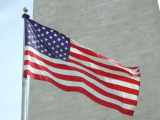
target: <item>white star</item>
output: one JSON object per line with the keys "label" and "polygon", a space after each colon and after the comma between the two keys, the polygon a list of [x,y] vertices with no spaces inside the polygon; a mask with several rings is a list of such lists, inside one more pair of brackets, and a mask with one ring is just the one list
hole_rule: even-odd
{"label": "white star", "polygon": [[33,37],[30,35],[29,34],[28,39],[31,39]]}
{"label": "white star", "polygon": [[51,48],[53,51],[55,49],[53,45]]}
{"label": "white star", "polygon": [[48,45],[51,46],[51,44],[52,43],[48,42]]}
{"label": "white star", "polygon": [[61,42],[61,45],[64,46],[64,44],[65,43]]}
{"label": "white star", "polygon": [[55,46],[58,48],[61,46],[57,45]]}
{"label": "white star", "polygon": [[46,39],[45,37],[45,41],[48,41],[47,37]]}
{"label": "white star", "polygon": [[62,54],[66,56],[67,54],[68,53],[64,53]]}
{"label": "white star", "polygon": [[30,45],[31,43],[29,40],[28,44]]}
{"label": "white star", "polygon": [[45,30],[46,29],[43,25],[42,29]]}
{"label": "white star", "polygon": [[46,34],[49,34],[48,30],[47,32],[46,30]]}
{"label": "white star", "polygon": [[54,37],[50,36],[48,37],[51,39]]}
{"label": "white star", "polygon": [[60,38],[57,39],[60,43],[61,39]]}
{"label": "white star", "polygon": [[27,29],[28,33],[32,33],[30,32],[32,31],[28,30]]}
{"label": "white star", "polygon": [[63,49],[60,49],[60,52],[63,52]]}
{"label": "white star", "polygon": [[31,26],[32,25],[28,24],[28,27],[31,28]]}
{"label": "white star", "polygon": [[59,57],[62,57],[62,54],[59,54]]}
{"label": "white star", "polygon": [[44,49],[45,52],[47,52],[47,49]]}
{"label": "white star", "polygon": [[54,30],[50,30],[50,32],[54,32]]}
{"label": "white star", "polygon": [[51,56],[51,53],[48,53],[49,56]]}
{"label": "white star", "polygon": [[64,41],[67,43],[68,45],[68,41]]}
{"label": "white star", "polygon": [[35,36],[31,36],[31,39],[35,38],[33,37]]}
{"label": "white star", "polygon": [[41,34],[42,38],[44,35],[42,32]]}
{"label": "white star", "polygon": [[57,37],[57,35],[58,34],[54,33],[54,36]]}
{"label": "white star", "polygon": [[68,58],[64,57],[61,59],[65,60]]}
{"label": "white star", "polygon": [[53,41],[54,45],[56,42],[54,39]]}
{"label": "white star", "polygon": [[42,30],[40,28],[36,31],[40,32]]}
{"label": "white star", "polygon": [[67,50],[69,48],[66,47],[63,49]]}
{"label": "white star", "polygon": [[41,50],[42,53],[45,51]]}
{"label": "white star", "polygon": [[55,53],[60,53],[57,51],[55,51]]}
{"label": "white star", "polygon": [[35,44],[37,42],[33,40],[32,39],[32,43]]}
{"label": "white star", "polygon": [[40,46],[43,48],[43,47],[42,43]]}
{"label": "white star", "polygon": [[38,37],[40,37],[40,34],[37,34]]}
{"label": "white star", "polygon": [[37,27],[37,25],[38,24],[34,23],[34,26]]}
{"label": "white star", "polygon": [[65,39],[64,35],[63,37],[62,35],[62,39]]}

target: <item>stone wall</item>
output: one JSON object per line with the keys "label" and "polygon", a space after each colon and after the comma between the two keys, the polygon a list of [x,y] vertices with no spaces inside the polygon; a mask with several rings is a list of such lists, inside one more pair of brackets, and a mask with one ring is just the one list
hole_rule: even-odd
{"label": "stone wall", "polygon": [[[142,78],[141,91],[139,99],[139,103],[134,116],[134,120],[160,120],[160,73],[159,75],[160,67],[160,20],[157,2],[156,0],[34,0],[34,19],[47,26],[54,28],[67,35],[71,38],[90,48],[107,56],[111,57],[120,61],[124,64],[129,65],[137,64],[141,66]],[[85,96],[79,93],[65,92],[47,83],[32,80],[31,83],[30,103],[29,110],[30,111],[29,116],[30,120],[124,120],[124,117],[120,113],[109,108],[105,108],[93,102]]]}

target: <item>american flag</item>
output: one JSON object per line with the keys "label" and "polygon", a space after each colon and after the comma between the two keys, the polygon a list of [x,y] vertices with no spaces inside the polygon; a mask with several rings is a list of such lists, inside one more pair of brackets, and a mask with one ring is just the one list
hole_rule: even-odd
{"label": "american flag", "polygon": [[24,59],[24,76],[25,78],[29,77],[38,80],[46,81],[65,91],[69,91],[82,93],[88,97],[93,101],[99,104],[116,110],[126,115],[132,116],[134,112],[135,108],[137,104],[140,85],[140,72],[138,67],[127,67],[112,59],[95,52],[92,50],[83,46],[72,40],[63,34],[54,29],[42,25],[35,21],[30,19],[31,18],[24,17],[25,25],[25,36]]}

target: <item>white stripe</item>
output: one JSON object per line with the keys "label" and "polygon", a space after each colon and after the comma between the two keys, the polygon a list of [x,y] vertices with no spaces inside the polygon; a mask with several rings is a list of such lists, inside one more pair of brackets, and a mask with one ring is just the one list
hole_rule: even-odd
{"label": "white stripe", "polygon": [[[130,88],[134,89],[139,90],[139,86],[135,84],[130,83],[123,81],[121,81],[117,79],[109,78],[105,76],[96,74],[96,76],[105,82],[108,82],[114,84],[119,85]],[[72,59],[78,62],[79,62],[84,65],[88,67],[93,68],[98,70],[102,70],[104,72],[109,72],[107,71],[103,68],[94,64],[90,62],[86,62],[82,60],[77,59],[73,57],[69,57]],[[92,74],[94,73],[91,71],[89,71],[93,73]]]}
{"label": "white stripe", "polygon": [[[91,74],[104,81],[105,82],[106,82],[119,85],[130,88],[137,90],[139,90],[139,86],[134,84],[123,81],[117,80],[118,79],[108,78],[103,76],[103,77],[99,75],[98,75],[91,71],[85,68],[80,66],[73,63],[68,62],[64,61],[60,60],[62,61],[60,61],[56,59],[54,59],[54,63],[56,63],[60,64],[58,63],[62,64],[75,67],[78,68],[79,68]],[[45,59],[47,59],[49,61],[53,62],[53,58],[51,58],[40,53],[34,49],[28,46],[24,49],[27,50],[29,50],[33,52],[38,55],[39,55]]]}
{"label": "white stripe", "polygon": [[[105,60],[101,58],[96,57],[86,54],[83,52],[82,52],[79,50],[75,48],[71,47],[71,52],[82,55],[91,59],[97,62],[101,63],[105,63],[107,66],[107,64],[110,65],[117,67],[119,67],[114,64],[111,64],[112,62]],[[134,77],[124,72],[112,70],[110,69],[108,69],[102,66],[100,66],[94,63],[91,63],[94,65],[92,66],[100,70],[101,70],[111,73],[112,73],[123,76],[134,79],[138,81],[140,81],[139,78],[140,77]],[[127,71],[131,72],[130,69],[126,68],[127,70]],[[86,63],[90,63],[92,62],[83,61]],[[70,57],[74,59],[76,58],[72,57]],[[123,69],[125,68],[120,67]],[[77,57],[76,59],[78,60]]]}
{"label": "white stripe", "polygon": [[48,73],[48,72],[35,69],[28,65],[26,66],[25,64],[24,69],[24,70],[28,70],[35,74],[37,74],[49,77],[50,78],[51,78],[58,83],[63,85],[68,86],[81,87],[88,91],[89,93],[97,97],[98,98],[103,100],[117,105],[122,107],[123,108],[130,110],[134,110],[135,106],[126,104],[125,103],[121,103],[121,102],[111,98],[104,96],[103,95],[98,93],[98,92],[84,84],[85,83],[79,82],[67,81],[59,79],[55,77]]}
{"label": "white stripe", "polygon": [[[72,52],[82,55],[83,55],[89,58],[99,62],[106,63],[106,61],[108,65],[112,65],[115,66],[115,64],[111,62],[106,59],[105,59],[98,57],[93,56],[81,51],[78,49],[74,47],[72,47],[70,48],[71,52]],[[82,46],[79,45],[75,45],[80,47]],[[83,47],[81,48],[88,49],[84,47]],[[90,49],[89,49],[87,50],[94,51]],[[97,55],[98,55],[98,54],[97,53]]]}
{"label": "white stripe", "polygon": [[120,91],[110,88],[107,87],[93,79],[89,77],[84,74],[77,71],[66,70],[60,69],[53,67],[52,67],[37,59],[30,56],[25,56],[24,60],[28,60],[38,64],[46,67],[51,71],[55,72],[56,73],[62,74],[63,73],[64,75],[68,75],[77,76],[84,78],[88,81],[95,85],[101,89],[108,92],[109,93],[125,98],[131,99],[133,100],[137,100],[137,95],[135,95],[128,93]]}
{"label": "white stripe", "polygon": [[[113,59],[102,55],[103,54],[97,53],[96,54],[103,57],[104,58],[101,58],[99,57],[99,60],[103,62],[102,63],[108,62],[107,63],[107,64],[119,67],[129,72],[134,75],[137,75],[137,72],[133,71],[133,69],[131,69],[122,65],[122,64],[117,61]],[[84,47],[86,46],[81,45],[77,42],[72,40],[71,43],[72,41],[72,45],[73,44],[80,47],[81,48],[82,48],[86,49],[95,53],[92,49],[88,48]],[[86,55],[91,57],[91,59],[95,59],[94,58],[98,60],[97,57],[98,59],[98,57],[93,56],[82,51],[81,51],[76,48],[74,49],[77,49],[79,51],[81,52],[79,53],[85,54],[86,54]]]}
{"label": "white stripe", "polygon": [[[71,66],[82,69],[82,70],[86,71],[91,74],[102,80],[103,80],[102,77],[103,76],[96,76],[98,75],[80,66],[73,64],[69,62],[63,61],[57,60],[59,59],[54,59],[54,63],[63,64],[64,65]],[[104,81],[107,82],[120,85],[125,87],[125,84],[128,84],[128,86],[133,86],[130,88],[135,89],[137,88],[137,85],[134,84],[121,81],[117,82],[119,80],[113,79],[109,79],[109,81]],[[51,62],[53,62],[53,58],[51,58],[42,54],[38,52],[34,49],[30,47],[26,47],[26,50],[29,50],[35,53],[36,54],[37,54],[43,58]],[[125,83],[124,85],[122,84]],[[119,83],[121,84],[118,84]],[[139,86],[138,87],[139,89]]]}

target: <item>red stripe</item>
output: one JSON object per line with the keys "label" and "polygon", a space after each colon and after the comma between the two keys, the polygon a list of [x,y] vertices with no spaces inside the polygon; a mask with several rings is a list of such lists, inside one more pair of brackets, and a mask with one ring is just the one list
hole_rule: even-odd
{"label": "red stripe", "polygon": [[106,91],[105,91],[98,87],[93,84],[85,79],[81,77],[68,75],[64,75],[62,74],[56,73],[48,69],[48,68],[41,65],[39,65],[30,61],[26,60],[24,63],[25,65],[29,65],[36,69],[38,69],[44,71],[45,71],[58,78],[61,79],[69,81],[79,82],[83,82],[84,83],[98,92],[104,95],[105,96],[110,97],[114,99],[119,100],[121,102],[133,105],[137,105],[137,101],[135,100],[133,100],[125,98],[109,93]]}
{"label": "red stripe", "polygon": [[[132,75],[130,72],[121,68],[109,65],[101,63],[100,63],[89,58],[85,56],[79,55],[81,54],[74,53],[70,51],[70,54],[77,58],[81,59],[82,60],[89,61],[87,62],[92,62],[98,65],[106,68],[109,69],[113,70],[118,71],[124,72],[130,75]],[[71,42],[71,47],[75,48],[79,50],[84,53],[89,54],[87,55],[91,55],[95,57],[102,58],[101,56],[90,50],[85,48],[80,47],[72,43]]]}
{"label": "red stripe", "polygon": [[63,65],[64,64],[59,64],[52,62],[49,61],[37,55],[32,52],[27,50],[26,52],[25,50],[25,55],[29,55],[49,65],[53,67],[57,67],[55,68],[70,70],[77,71],[84,74],[93,79],[99,82],[105,86],[109,87],[109,88],[118,90],[133,94],[137,95],[138,93],[138,91],[133,89],[117,85],[111,84],[113,83],[108,83],[101,80],[95,76],[85,71],[75,67],[71,66]]}
{"label": "red stripe", "polygon": [[83,67],[87,69],[96,73],[97,74],[107,77],[119,80],[123,81],[137,85],[140,85],[140,82],[133,79],[129,78],[114,74],[102,71],[103,70],[100,70],[86,66],[85,65],[70,58],[69,57],[69,62],[70,62]]}
{"label": "red stripe", "polygon": [[100,57],[101,56],[96,53],[88,49],[80,47],[81,46],[78,46],[75,44],[71,42],[71,47],[75,48],[81,51],[82,51],[82,52],[95,57],[99,57],[100,59]]}
{"label": "red stripe", "polygon": [[97,103],[98,103],[107,107],[113,108],[114,109],[124,114],[131,116],[133,116],[134,111],[126,109],[112,103],[108,102],[105,101],[98,98],[90,93],[84,89],[80,87],[70,86],[66,86],[58,83],[52,79],[46,76],[42,76],[42,75],[35,74],[29,71],[24,71],[24,77],[27,77],[28,74],[31,78],[38,80],[46,81],[65,91],[72,91],[81,93],[89,97],[89,98]]}

